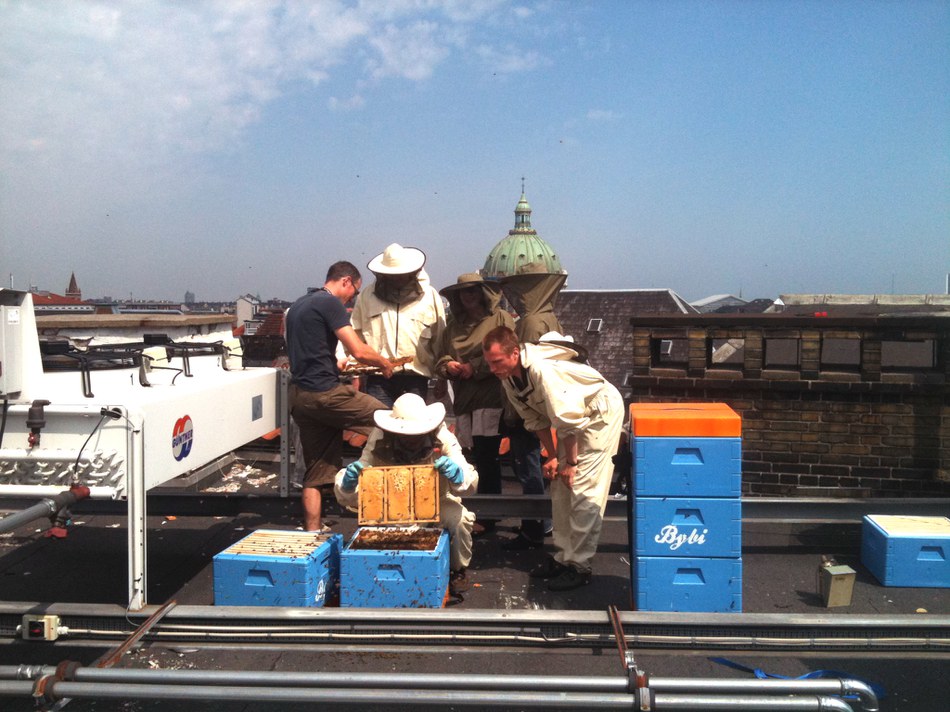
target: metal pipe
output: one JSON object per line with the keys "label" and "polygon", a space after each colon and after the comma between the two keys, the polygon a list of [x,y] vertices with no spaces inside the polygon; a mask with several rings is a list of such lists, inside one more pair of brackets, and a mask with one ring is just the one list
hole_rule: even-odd
{"label": "metal pipe", "polygon": [[[61,699],[124,699],[172,701],[193,701],[292,702],[366,705],[373,704],[392,704],[393,689],[305,688],[238,686],[163,685],[116,683],[92,683],[46,680],[42,687],[49,702]],[[635,699],[631,694],[589,694],[565,692],[521,692],[511,691],[491,692],[469,689],[435,690],[400,690],[399,695],[400,702],[407,705],[545,708],[601,708],[634,709]],[[853,712],[851,705],[839,698],[816,696],[798,697],[669,694],[654,693],[653,708],[658,711],[681,710],[783,710],[791,712]],[[34,685],[28,681],[0,681],[0,697],[33,697]]]}
{"label": "metal pipe", "polygon": [[853,708],[846,702],[838,698],[816,696],[803,698],[766,696],[768,695],[751,696],[668,694],[656,693],[654,697],[654,708],[659,711],[678,710],[726,710],[766,710],[772,712],[783,710],[794,712],[804,711],[817,712],[853,712]]}
{"label": "metal pipe", "polygon": [[664,678],[650,677],[650,687],[657,693],[742,693],[771,694],[775,695],[810,694],[826,696],[857,696],[864,712],[879,712],[879,702],[877,696],[867,684],[857,680],[836,678],[818,679],[776,679],[736,680],[709,678]]}
{"label": "metal pipe", "polygon": [[[364,705],[393,703],[393,691],[385,689],[293,688],[238,686],[147,685],[143,684],[87,683],[48,680],[44,686],[48,700],[69,699],[105,699],[179,701],[299,702]],[[403,704],[440,706],[564,708],[569,709],[597,708],[632,709],[633,697],[628,694],[594,694],[527,692],[489,692],[474,690],[405,690],[399,692],[399,702]],[[32,682],[4,682],[0,683],[0,696],[33,696]]]}
{"label": "metal pipe", "polygon": [[[83,667],[76,667],[65,680],[93,684],[131,684],[183,686],[214,686],[229,687],[239,683],[247,687],[313,688],[415,690],[464,690],[529,692],[533,691],[599,694],[628,694],[628,680],[623,677],[585,676],[457,675],[417,673],[346,673],[216,670],[165,670]],[[878,712],[878,699],[867,685],[856,680],[836,679],[794,680],[730,680],[703,678],[651,678],[649,687],[657,695],[672,693],[682,695],[699,693],[702,698],[722,695],[728,699],[769,695],[804,695],[813,697],[856,695],[865,712]],[[57,674],[57,666],[0,666],[0,679],[33,680]]]}
{"label": "metal pipe", "polygon": [[[42,496],[53,496],[63,491],[62,485],[0,485],[0,497],[23,498],[34,498]],[[118,491],[115,487],[107,486],[89,486],[89,499],[104,499],[115,500],[118,496]]]}
{"label": "metal pipe", "polygon": [[[624,694],[628,689],[628,682],[625,677],[578,676],[468,675],[463,677],[456,675],[420,673],[350,673],[180,669],[182,670],[78,667],[67,680],[79,682],[120,684],[155,684],[229,686],[235,684],[257,687],[312,687],[373,689],[455,689],[509,691],[524,691],[592,692]],[[57,668],[53,666],[0,666],[0,679],[38,679],[44,676],[56,674]]]}
{"label": "metal pipe", "polygon": [[89,488],[82,486],[77,486],[65,491],[60,489],[58,495],[45,499],[26,509],[0,519],[0,533],[11,531],[22,525],[37,519],[53,516],[61,509],[89,496]]}
{"label": "metal pipe", "polygon": [[32,460],[46,462],[76,462],[78,456],[80,461],[90,462],[96,457],[95,453],[80,455],[78,450],[52,449],[8,448],[0,449],[0,460]]}

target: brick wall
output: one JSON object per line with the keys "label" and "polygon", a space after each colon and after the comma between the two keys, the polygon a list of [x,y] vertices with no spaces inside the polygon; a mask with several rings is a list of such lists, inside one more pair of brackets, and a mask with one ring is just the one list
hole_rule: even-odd
{"label": "brick wall", "polygon": [[[701,317],[633,319],[634,365],[628,381],[631,402],[718,401],[728,403],[743,419],[743,489],[747,494],[811,496],[922,496],[950,494],[950,392],[948,375],[950,319],[916,317],[896,319],[804,320],[760,316],[708,315]],[[776,367],[767,357],[767,345],[774,339],[797,352],[797,363]],[[883,353],[899,352],[904,342],[919,353],[908,362],[881,357]],[[716,362],[715,345],[740,344],[726,364]],[[932,358],[921,360],[920,353],[932,353]]]}

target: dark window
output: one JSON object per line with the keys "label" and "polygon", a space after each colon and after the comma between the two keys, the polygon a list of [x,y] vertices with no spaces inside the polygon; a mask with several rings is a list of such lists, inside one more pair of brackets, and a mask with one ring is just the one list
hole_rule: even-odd
{"label": "dark window", "polygon": [[774,338],[765,340],[764,364],[766,368],[800,367],[800,356],[801,348],[799,339],[791,339]]}
{"label": "dark window", "polygon": [[934,339],[917,341],[882,341],[881,362],[882,369],[893,371],[928,370],[936,367],[936,352]]}
{"label": "dark window", "polygon": [[823,338],[821,345],[821,367],[842,370],[857,370],[861,364],[861,341],[857,339],[833,338]]}
{"label": "dark window", "polygon": [[603,324],[603,320],[599,318],[593,318],[589,320],[586,331],[589,333],[594,332],[600,332]]}

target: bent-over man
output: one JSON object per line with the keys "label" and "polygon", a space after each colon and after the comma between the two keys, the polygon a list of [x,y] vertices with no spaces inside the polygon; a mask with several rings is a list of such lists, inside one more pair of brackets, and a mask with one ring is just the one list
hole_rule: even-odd
{"label": "bent-over man", "polygon": [[[591,562],[596,551],[613,471],[612,457],[617,450],[624,417],[622,397],[615,387],[593,368],[576,360],[582,358],[582,351],[559,334],[545,334],[538,344],[519,344],[514,331],[504,326],[491,330],[483,341],[483,354],[493,373],[501,380],[508,399],[525,422],[525,428],[535,432],[548,453],[557,453],[543,463],[544,476],[553,480],[550,490],[552,503],[554,555],[529,573],[532,577],[548,579],[548,588],[557,591],[570,590],[588,584],[591,578]],[[556,447],[551,431],[552,427],[557,435]]]}

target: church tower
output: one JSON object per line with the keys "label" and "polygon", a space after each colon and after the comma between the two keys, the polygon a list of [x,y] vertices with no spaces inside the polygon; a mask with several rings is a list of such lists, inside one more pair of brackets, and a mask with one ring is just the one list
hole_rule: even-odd
{"label": "church tower", "polygon": [[78,300],[82,299],[81,291],[78,285],[74,272],[72,272],[69,284],[64,296],[68,298],[74,298]]}
{"label": "church tower", "polygon": [[541,263],[551,272],[564,272],[559,258],[551,246],[542,239],[532,227],[531,222],[532,210],[526,198],[524,190],[524,181],[522,177],[522,192],[521,197],[515,208],[515,224],[506,237],[496,244],[489,254],[482,270],[485,279],[495,279],[514,274],[523,266],[532,263]]}

